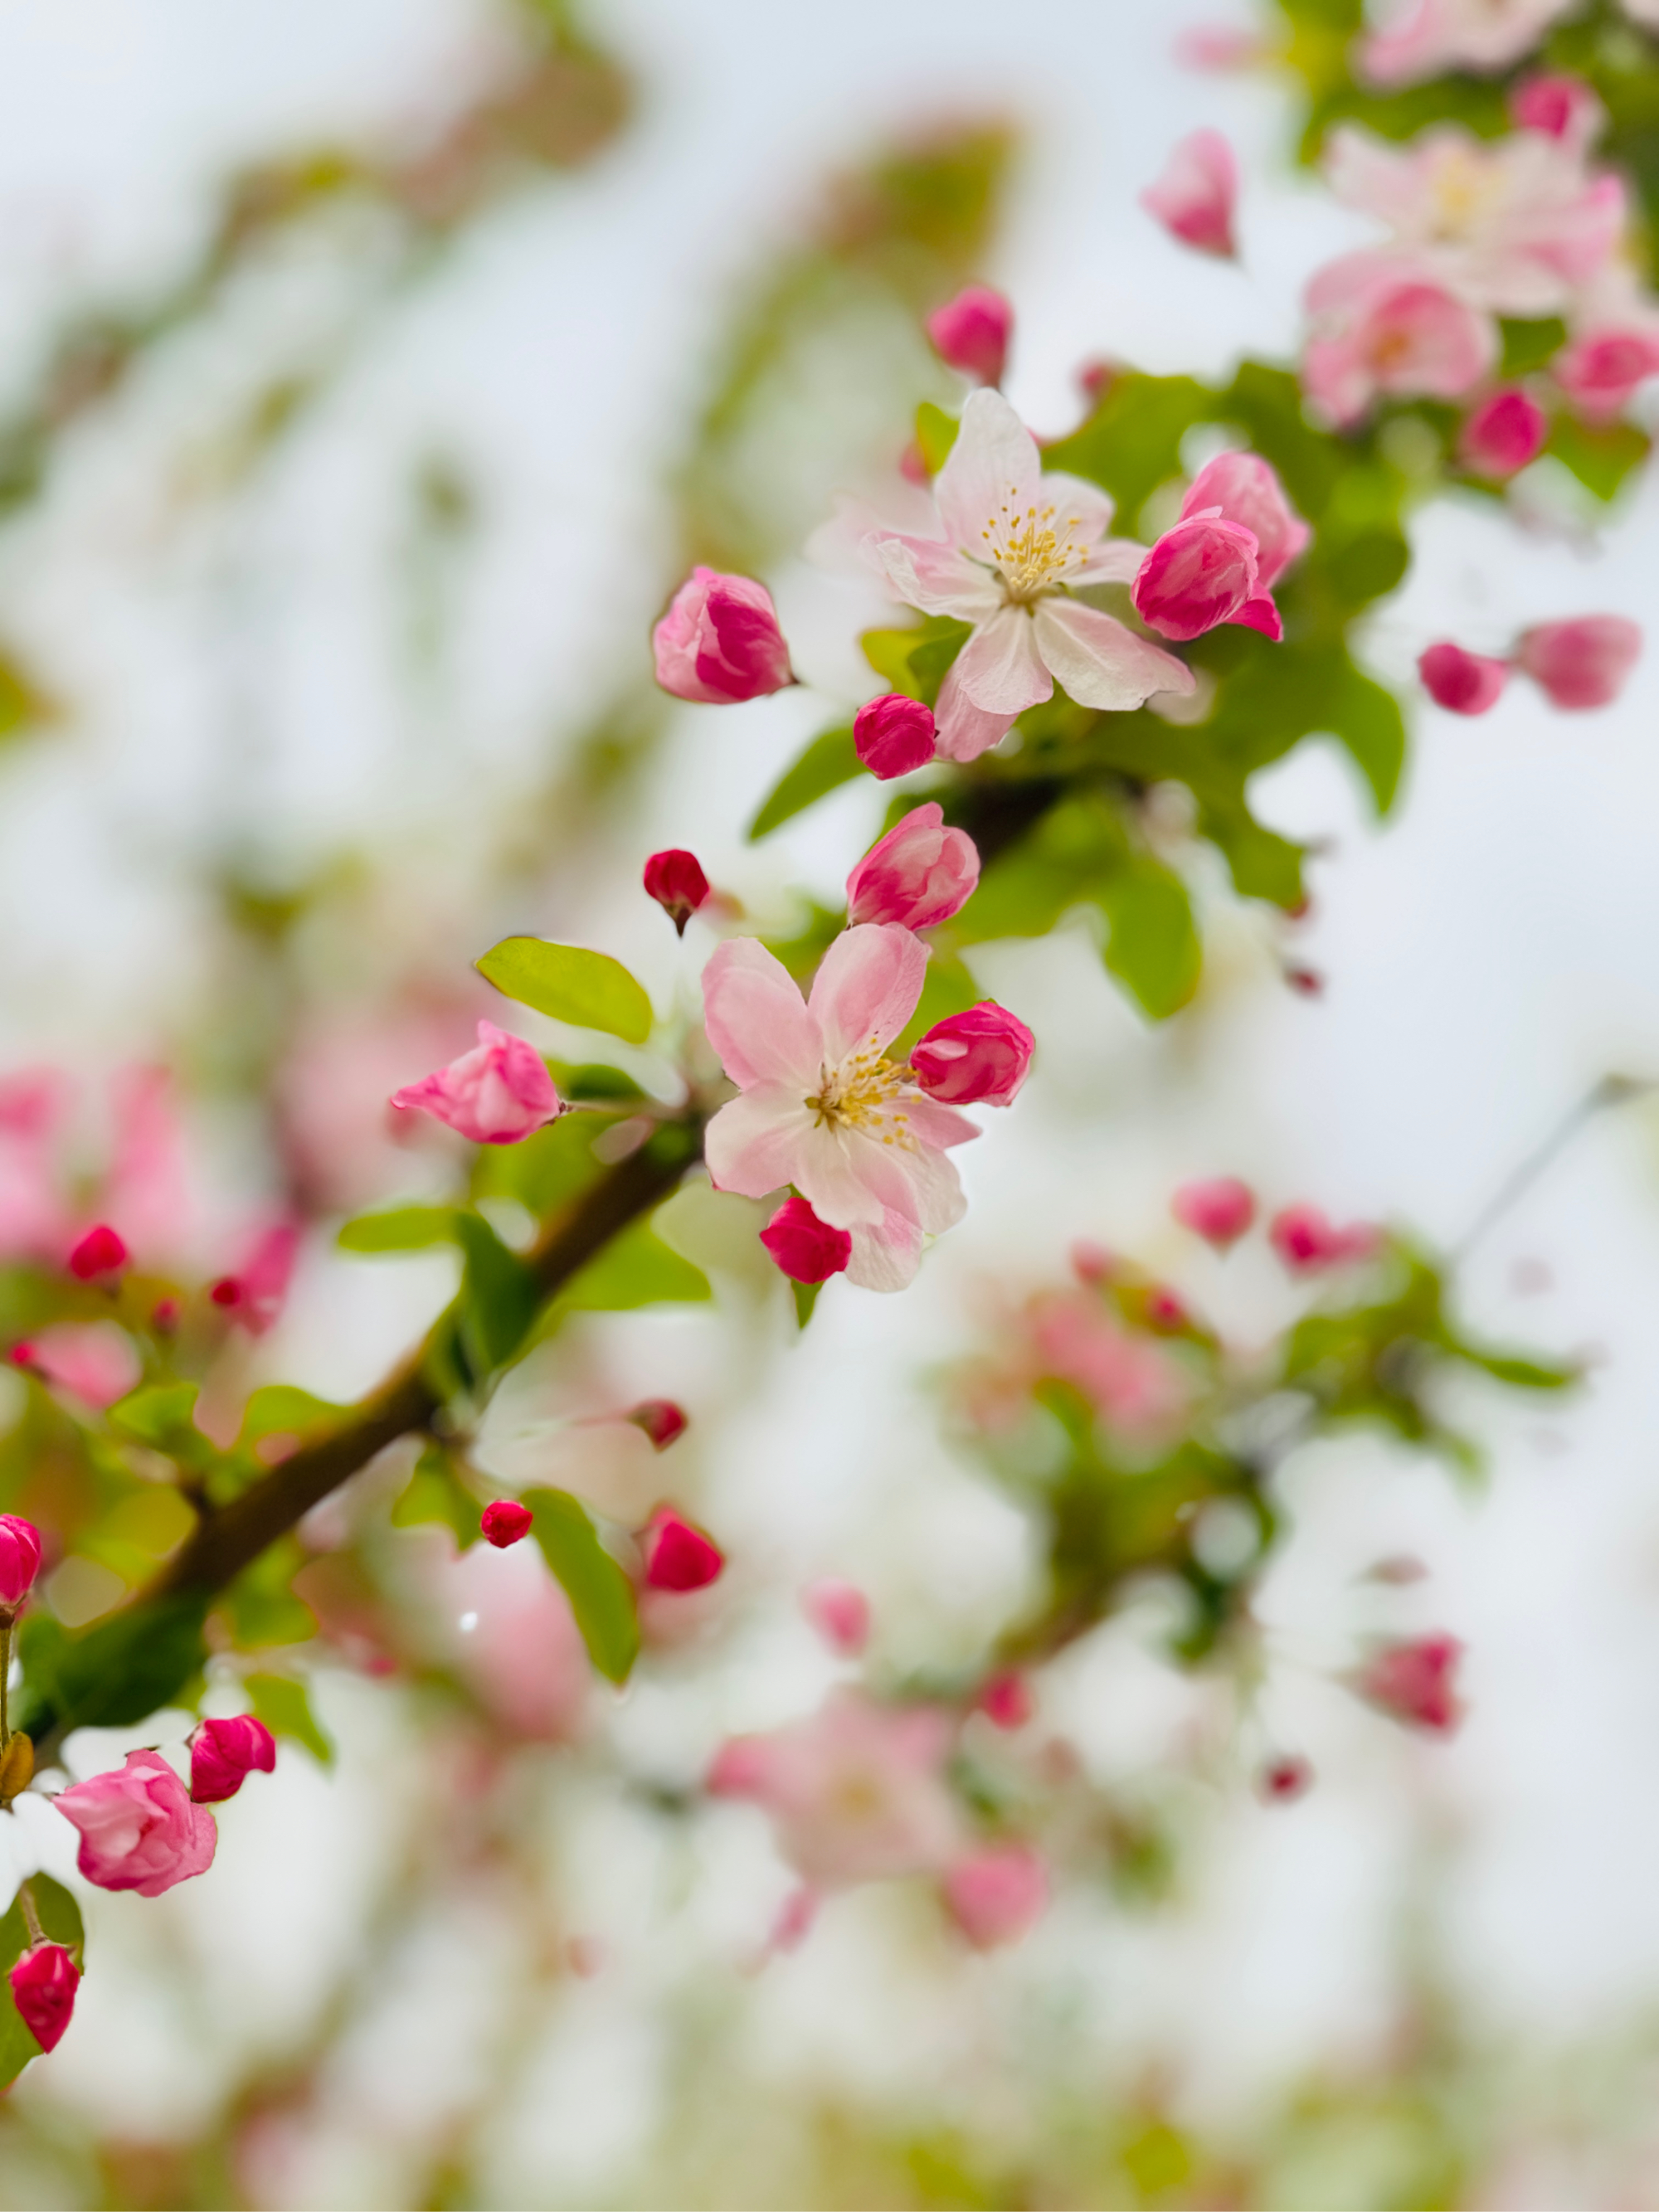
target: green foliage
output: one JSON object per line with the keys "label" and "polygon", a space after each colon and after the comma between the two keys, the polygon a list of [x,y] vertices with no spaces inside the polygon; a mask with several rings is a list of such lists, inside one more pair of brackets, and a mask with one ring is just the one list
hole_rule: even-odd
{"label": "green foliage", "polygon": [[391,1520],[393,1527],[403,1528],[435,1524],[449,1528],[455,1539],[459,1552],[465,1553],[480,1538],[481,1506],[463,1481],[452,1454],[434,1440],[425,1444],[408,1483],[392,1509]]}
{"label": "green foliage", "polygon": [[1147,854],[1128,854],[1121,866],[1105,874],[1097,896],[1109,924],[1105,963],[1152,1019],[1164,1019],[1188,1002],[1198,985],[1202,952],[1186,888],[1170,869]]}
{"label": "green foliage", "polygon": [[862,765],[854,749],[852,726],[839,726],[815,737],[772,788],[748,826],[748,841],[757,842],[790,818],[860,774]]}
{"label": "green foliage", "polygon": [[948,617],[934,615],[912,625],[864,632],[860,641],[870,666],[886,681],[890,690],[934,705],[945,675],[971,631],[971,624]]}
{"label": "green foliage", "polygon": [[550,1488],[533,1488],[523,1493],[522,1502],[533,1514],[532,1531],[550,1568],[563,1589],[594,1668],[617,1686],[627,1680],[639,1649],[639,1632],[633,1585],[621,1566],[605,1548],[585,1509],[570,1493]]}
{"label": "green foliage", "polygon": [[556,1301],[556,1310],[623,1311],[657,1304],[707,1302],[713,1297],[710,1285],[702,1272],[665,1243],[647,1221],[636,1221],[611,1238],[597,1255],[574,1276]]}
{"label": "green foliage", "polygon": [[215,1608],[216,1621],[222,1626],[234,1648],[243,1651],[276,1648],[306,1642],[317,1634],[316,1614],[292,1588],[295,1577],[308,1564],[309,1556],[295,1537],[289,1534],[269,1547],[224,1590]]}
{"label": "green foliage", "polygon": [[326,1434],[351,1417],[351,1407],[320,1399],[295,1385],[264,1384],[252,1393],[246,1407],[238,1440],[240,1448],[247,1451],[265,1438],[279,1436],[303,1444]]}
{"label": "green foliage", "polygon": [[203,1593],[191,1592],[134,1603],[80,1634],[69,1632],[48,1613],[38,1609],[26,1615],[18,1637],[24,1678],[22,1698],[14,1711],[15,1725],[37,1740],[50,1725],[120,1727],[141,1722],[181,1692],[206,1660],[203,1632],[209,1601]]}
{"label": "green foliage", "polygon": [[805,1331],[811,1318],[823,1286],[822,1283],[806,1284],[791,1279],[790,1286],[793,1303],[799,1330]]}
{"label": "green foliage", "polygon": [[277,1738],[297,1741],[326,1769],[333,1766],[337,1754],[334,1744],[315,1718],[306,1685],[287,1675],[255,1673],[246,1677],[243,1684],[254,1715]]}
{"label": "green foliage", "polygon": [[1499,325],[1502,343],[1501,374],[1507,379],[1518,379],[1546,366],[1567,340],[1567,325],[1558,316],[1525,319],[1502,318]]}
{"label": "green foliage", "polygon": [[151,1449],[161,1452],[184,1468],[197,1471],[210,1466],[217,1456],[214,1445],[194,1425],[192,1414],[199,1388],[194,1382],[142,1386],[109,1409],[110,1425]]}
{"label": "green foliage", "polygon": [[479,972],[506,996],[556,1019],[578,1026],[604,1030],[638,1045],[649,1037],[654,1018],[648,996],[627,969],[611,957],[581,947],[556,945],[538,939],[517,936],[504,939],[475,963]]}
{"label": "green foliage", "polygon": [[1632,471],[1647,460],[1652,444],[1646,434],[1634,424],[1622,422],[1594,427],[1565,413],[1555,417],[1543,450],[1556,458],[1598,499],[1607,502],[1614,497]]}
{"label": "green foliage", "polygon": [[915,440],[928,475],[936,477],[953,449],[959,429],[959,420],[929,401],[923,401],[918,408],[915,421]]}
{"label": "green foliage", "polygon": [[[41,2055],[40,2045],[18,2014],[9,1978],[9,1971],[33,1945],[20,1893],[0,1922],[0,2093],[8,2087],[33,2057]],[[47,1875],[37,1873],[29,1877],[27,1886],[46,1939],[68,1949],[78,1969],[84,1966],[84,1929],[78,1903],[69,1891]]]}
{"label": "green foliage", "polygon": [[487,1376],[510,1361],[527,1334],[541,1301],[534,1273],[506,1246],[479,1215],[458,1211],[454,1220],[466,1260],[459,1297],[459,1340],[475,1376]]}
{"label": "green foliage", "polygon": [[357,1254],[371,1255],[426,1250],[440,1243],[459,1241],[454,1208],[441,1206],[408,1205],[368,1212],[346,1221],[337,1232],[337,1242],[341,1249]]}
{"label": "green foliage", "polygon": [[592,1113],[567,1115],[515,1145],[478,1147],[472,1164],[471,1186],[473,1198],[505,1197],[515,1200],[539,1221],[544,1221],[577,1198],[599,1178],[602,1168],[592,1152],[595,1135],[611,1124]]}

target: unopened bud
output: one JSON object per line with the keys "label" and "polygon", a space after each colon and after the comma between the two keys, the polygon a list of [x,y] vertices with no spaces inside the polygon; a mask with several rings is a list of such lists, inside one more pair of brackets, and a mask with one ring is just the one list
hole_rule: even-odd
{"label": "unopened bud", "polygon": [[847,1268],[852,1254],[851,1233],[823,1222],[805,1199],[793,1194],[780,1207],[760,1234],[761,1242],[781,1272],[797,1283],[818,1284]]}
{"label": "unopened bud", "polygon": [[647,895],[661,905],[675,924],[678,933],[683,937],[687,921],[708,901],[711,889],[702,866],[691,852],[671,848],[650,856],[643,871],[643,886]]}
{"label": "unopened bud", "polygon": [[1013,324],[1012,307],[1004,295],[984,285],[969,285],[926,319],[927,333],[936,351],[947,364],[988,386],[1001,383]]}
{"label": "unopened bud", "polygon": [[924,702],[901,693],[888,693],[868,701],[857,711],[854,724],[854,748],[864,766],[878,780],[894,780],[924,766],[934,757],[938,726],[933,713]]}
{"label": "unopened bud", "polygon": [[507,1548],[521,1540],[532,1526],[533,1516],[531,1510],[514,1499],[495,1500],[484,1508],[481,1516],[480,1528],[483,1537],[495,1548]]}
{"label": "unopened bud", "polygon": [[70,1273],[82,1281],[91,1281],[101,1276],[115,1274],[124,1268],[129,1258],[128,1248],[115,1229],[101,1223],[90,1228],[77,1242],[70,1253],[67,1263]]}
{"label": "unopened bud", "polygon": [[689,1418],[676,1402],[665,1399],[652,1399],[639,1402],[623,1418],[644,1431],[657,1451],[664,1450],[678,1440],[689,1428]]}
{"label": "unopened bud", "polygon": [[1313,1770],[1308,1759],[1297,1754],[1286,1754],[1272,1759],[1264,1765],[1257,1778],[1257,1791],[1265,1802],[1278,1803],[1293,1802],[1306,1794],[1313,1781]]}
{"label": "unopened bud", "polygon": [[[0,1608],[15,1609],[28,1595],[40,1571],[42,1548],[39,1531],[28,1522],[15,1515],[0,1515]],[[20,1346],[13,1353],[14,1359],[25,1347]]]}
{"label": "unopened bud", "polygon": [[1471,653],[1450,641],[1440,641],[1427,647],[1417,661],[1419,677],[1433,701],[1446,710],[1468,716],[1481,715],[1494,705],[1505,687],[1509,672],[1506,661]]}
{"label": "unopened bud", "polygon": [[273,1772],[276,1761],[276,1742],[269,1728],[251,1715],[204,1720],[191,1737],[190,1796],[198,1805],[223,1802],[236,1796],[249,1771]]}
{"label": "unopened bud", "polygon": [[1176,1220],[1219,1249],[1226,1250],[1250,1229],[1255,1216],[1255,1200],[1249,1186],[1237,1177],[1224,1176],[1189,1182],[1176,1188],[1170,1207]]}
{"label": "unopened bud", "polygon": [[808,1585],[801,1593],[802,1609],[809,1621],[835,1651],[846,1657],[856,1656],[866,1647],[870,1628],[871,1609],[867,1595],[854,1583],[839,1578],[825,1577]]}
{"label": "unopened bud", "polygon": [[717,1579],[725,1567],[724,1555],[708,1535],[689,1523],[672,1509],[665,1508],[654,1516],[643,1537],[647,1585],[654,1589],[682,1593],[704,1588]]}
{"label": "unopened bud", "polygon": [[33,1743],[27,1735],[18,1734],[12,1736],[3,1754],[0,1754],[0,1808],[7,1808],[27,1789],[33,1777],[34,1765]]}
{"label": "unopened bud", "polygon": [[1455,1681],[1464,1649],[1459,1639],[1443,1632],[1380,1646],[1358,1675],[1354,1686],[1367,1701],[1395,1719],[1433,1734],[1449,1735],[1463,1717]]}
{"label": "unopened bud", "polygon": [[59,1944],[40,1944],[24,1954],[10,1970],[8,1978],[17,2014],[44,2053],[54,2050],[70,2022],[81,1977],[68,1950]]}
{"label": "unopened bud", "polygon": [[1010,1732],[1024,1728],[1033,1714],[1033,1701],[1025,1676],[1013,1670],[1003,1670],[991,1676],[982,1686],[976,1703],[995,1728]]}

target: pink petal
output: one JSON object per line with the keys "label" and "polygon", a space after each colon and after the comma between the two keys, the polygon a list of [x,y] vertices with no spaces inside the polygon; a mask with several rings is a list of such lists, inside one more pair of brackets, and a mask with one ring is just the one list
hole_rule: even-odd
{"label": "pink petal", "polygon": [[976,629],[963,647],[951,671],[965,696],[975,706],[989,713],[1012,715],[1051,696],[1053,684],[1033,635],[1033,622],[1024,610],[1010,605]]}
{"label": "pink petal", "polygon": [[925,612],[944,614],[977,623],[987,619],[1000,605],[1000,593],[986,570],[975,567],[956,547],[940,540],[930,540],[896,534],[872,533],[865,542],[870,557],[901,599]]}
{"label": "pink petal", "polygon": [[934,495],[947,534],[954,545],[977,556],[984,545],[983,532],[1005,508],[1024,507],[1038,497],[1042,466],[1036,441],[1001,393],[987,389],[971,394],[963,409],[958,437],[935,483]]}
{"label": "pink petal", "polygon": [[878,1224],[855,1229],[852,1233],[852,1253],[846,1272],[848,1280],[860,1287],[887,1293],[906,1289],[918,1272],[924,1238],[919,1226],[897,1212],[889,1210]]}
{"label": "pink petal", "polygon": [[738,938],[720,945],[703,969],[704,1026],[729,1078],[744,1087],[762,1082],[793,1084],[803,1097],[812,1086],[824,1056],[817,1024],[809,1015],[799,989],[780,962],[755,939]]}
{"label": "pink petal", "polygon": [[1122,711],[1140,706],[1149,696],[1163,691],[1189,695],[1195,690],[1195,678],[1182,662],[1139,636],[1109,616],[1072,600],[1048,599],[1039,603],[1034,623],[1037,645],[1048,668],[1078,704],[1101,710]]}
{"label": "pink petal", "polygon": [[722,1107],[709,1123],[705,1139],[705,1158],[714,1188],[755,1198],[763,1197],[795,1180],[800,1150],[813,1125],[800,1086],[767,1082],[757,1085]]}
{"label": "pink petal", "polygon": [[872,1038],[884,1047],[908,1022],[921,994],[927,950],[910,931],[891,924],[862,924],[842,932],[826,952],[813,984],[808,1008],[816,1030],[822,1037],[822,1057],[833,1063]]}
{"label": "pink petal", "polygon": [[1249,599],[1231,619],[1236,625],[1251,627],[1276,642],[1283,639],[1283,625],[1276,605],[1270,594],[1262,594]]}
{"label": "pink petal", "polygon": [[954,665],[945,678],[937,703],[936,755],[961,763],[971,761],[999,743],[1012,726],[1015,715],[989,713],[974,705],[962,690]]}

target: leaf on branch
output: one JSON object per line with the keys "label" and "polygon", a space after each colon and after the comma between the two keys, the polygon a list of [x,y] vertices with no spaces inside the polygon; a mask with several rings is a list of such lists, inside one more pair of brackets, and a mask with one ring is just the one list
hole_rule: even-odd
{"label": "leaf on branch", "polygon": [[745,836],[750,842],[759,841],[784,823],[856,776],[863,767],[854,749],[852,726],[838,726],[815,737],[774,786],[750,823]]}
{"label": "leaf on branch", "polygon": [[235,1649],[245,1650],[264,1650],[303,1643],[314,1637],[319,1627],[316,1614],[292,1587],[295,1577],[309,1564],[309,1555],[291,1533],[271,1545],[221,1595],[216,1607],[216,1624],[222,1625]]}
{"label": "leaf on branch", "polygon": [[662,1241],[648,1221],[636,1221],[618,1234],[569,1282],[555,1303],[556,1310],[623,1311],[661,1303],[700,1303],[712,1298],[711,1285],[703,1272]]}
{"label": "leaf on branch", "polygon": [[254,1674],[246,1677],[242,1684],[250,1699],[254,1717],[264,1723],[275,1736],[299,1742],[326,1769],[334,1766],[337,1747],[315,1718],[306,1685],[290,1677],[271,1674]]}
{"label": "leaf on branch", "polygon": [[539,1221],[566,1205],[597,1180],[602,1170],[592,1150],[595,1135],[611,1124],[598,1115],[568,1115],[514,1145],[478,1146],[473,1164],[471,1191],[474,1200],[505,1197],[514,1199]]}
{"label": "leaf on branch", "polygon": [[553,1018],[580,1027],[605,1030],[636,1045],[646,1042],[654,1018],[649,997],[626,967],[609,956],[582,947],[557,945],[521,935],[504,939],[475,963],[479,972],[502,994]]}
{"label": "leaf on branch", "polygon": [[25,1686],[15,1724],[37,1739],[52,1725],[119,1727],[137,1723],[177,1697],[206,1660],[203,1629],[210,1599],[203,1592],[185,1592],[131,1605],[80,1634],[72,1634],[43,1611],[26,1615],[19,1636]]}
{"label": "leaf on branch", "polygon": [[480,1537],[481,1506],[462,1481],[451,1453],[434,1441],[422,1451],[408,1485],[392,1506],[391,1523],[398,1528],[434,1524],[447,1527],[454,1536],[459,1552],[465,1553]]}
{"label": "leaf on branch", "polygon": [[1642,429],[1630,422],[1616,422],[1595,428],[1569,415],[1561,415],[1553,424],[1543,451],[1559,459],[1596,498],[1605,502],[1613,499],[1631,473],[1647,459],[1652,442]]}
{"label": "leaf on branch", "polygon": [[192,1416],[199,1385],[185,1382],[144,1385],[111,1407],[107,1417],[115,1429],[194,1471],[210,1467],[218,1455],[213,1443],[194,1425]]}
{"label": "leaf on branch", "polygon": [[862,634],[860,641],[869,665],[896,690],[934,706],[945,678],[972,629],[968,623],[938,615],[913,626],[872,630]]}
{"label": "leaf on branch", "polygon": [[338,1231],[336,1242],[342,1250],[365,1255],[406,1252],[426,1249],[442,1243],[458,1241],[453,1207],[414,1204],[371,1212],[349,1219]]}
{"label": "leaf on branch", "polygon": [[639,1631],[633,1586],[627,1574],[601,1543],[589,1515],[574,1497],[559,1489],[533,1488],[522,1493],[522,1502],[534,1515],[532,1533],[550,1568],[565,1592],[593,1666],[618,1686],[628,1679],[639,1649]]}
{"label": "leaf on branch", "polygon": [[1098,902],[1110,926],[1104,957],[1107,968],[1129,990],[1146,1013],[1153,1020],[1165,1019],[1189,1001],[1197,988],[1201,965],[1201,947],[1186,887],[1171,870],[1149,854],[1136,853],[1105,877],[1098,891]]}
{"label": "leaf on branch", "polygon": [[929,476],[937,476],[954,447],[960,428],[959,421],[930,401],[923,401],[918,407],[915,420],[916,443]]}
{"label": "leaf on branch", "polygon": [[459,1237],[465,1254],[465,1268],[459,1300],[459,1325],[462,1346],[476,1376],[483,1377],[503,1365],[518,1351],[531,1327],[541,1301],[533,1272],[512,1252],[479,1215],[458,1212],[455,1217]]}

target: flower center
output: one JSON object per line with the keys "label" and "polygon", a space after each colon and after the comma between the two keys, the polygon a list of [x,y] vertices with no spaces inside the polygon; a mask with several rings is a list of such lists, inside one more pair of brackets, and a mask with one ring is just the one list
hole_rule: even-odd
{"label": "flower center", "polygon": [[1489,173],[1486,165],[1460,150],[1449,155],[1436,169],[1431,190],[1434,210],[1433,234],[1443,239],[1457,239],[1475,223],[1503,187]]}
{"label": "flower center", "polygon": [[1022,510],[1017,504],[1017,488],[1010,486],[1010,496],[989,519],[981,535],[989,560],[998,568],[1010,604],[1027,604],[1058,589],[1066,572],[1085,559],[1087,550],[1073,537],[1082,526],[1081,518],[1073,514],[1061,520],[1056,506],[1030,504]]}
{"label": "flower center", "polygon": [[908,1131],[908,1115],[895,1109],[896,1102],[912,1096],[910,1069],[886,1060],[874,1035],[856,1050],[834,1066],[824,1066],[820,1072],[820,1091],[805,1098],[805,1105],[815,1113],[819,1126],[843,1127],[878,1137],[884,1144],[915,1145]]}

